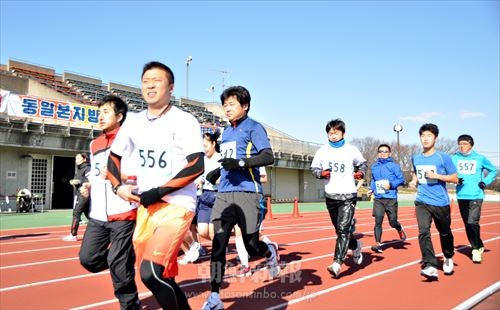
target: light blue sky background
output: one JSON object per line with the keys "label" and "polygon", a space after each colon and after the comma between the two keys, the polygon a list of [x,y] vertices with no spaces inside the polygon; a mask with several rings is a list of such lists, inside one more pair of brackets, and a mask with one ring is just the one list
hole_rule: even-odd
{"label": "light blue sky background", "polygon": [[[189,98],[212,102],[213,95],[206,90],[215,85],[215,100],[220,95],[223,75],[226,85],[243,85],[250,90],[252,97],[250,116],[302,140],[320,143],[326,142],[325,123],[331,119],[340,117],[347,122],[346,139],[371,136],[388,141],[396,140],[393,124],[401,123],[404,129],[400,137],[402,144],[419,143],[418,128],[425,122],[433,122],[440,127],[442,137],[453,139],[464,132],[470,134],[476,139],[476,150],[485,153],[496,166],[500,165],[499,135],[500,127],[499,1],[168,1],[1,1],[0,60],[4,65],[11,58],[54,68],[59,74],[68,71],[100,78],[105,84],[111,81],[139,86],[142,65],[151,60],[158,60],[170,65],[176,75],[175,96],[186,96],[186,57],[193,56],[189,72]],[[231,72],[224,75],[217,71]]]}

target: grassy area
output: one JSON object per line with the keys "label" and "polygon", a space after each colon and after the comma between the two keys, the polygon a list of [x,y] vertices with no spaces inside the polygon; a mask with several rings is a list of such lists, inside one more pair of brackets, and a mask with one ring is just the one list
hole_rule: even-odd
{"label": "grassy area", "polygon": [[12,213],[4,212],[0,213],[0,230],[38,227],[57,226],[70,225],[72,218],[72,210],[50,210],[52,211],[29,213],[20,213],[10,212]]}
{"label": "grassy area", "polygon": [[[311,202],[309,203],[299,203],[299,212],[307,212],[326,211],[326,206],[324,202]],[[293,203],[276,203],[272,204],[272,214],[292,214],[293,208]],[[364,209],[368,208],[372,208],[374,202],[366,201],[358,201],[357,208]],[[399,201],[399,206],[413,206],[415,202],[411,201]]]}
{"label": "grassy area", "polygon": [[[52,210],[44,212],[26,213],[4,212],[0,213],[0,230],[38,227],[57,226],[68,226],[71,224],[72,216],[72,210]],[[299,203],[299,213],[310,212],[326,211],[326,207],[324,202],[312,202],[310,203]],[[272,203],[272,214],[292,214],[293,210],[293,203]],[[372,202],[368,201],[360,201],[356,204],[358,208],[372,208]],[[399,201],[400,206],[412,206],[414,202],[410,201]]]}

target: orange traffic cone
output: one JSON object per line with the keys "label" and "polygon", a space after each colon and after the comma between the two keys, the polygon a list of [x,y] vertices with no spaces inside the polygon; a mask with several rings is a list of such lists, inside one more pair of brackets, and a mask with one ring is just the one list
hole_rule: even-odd
{"label": "orange traffic cone", "polygon": [[300,217],[298,203],[298,199],[296,196],[294,199],[293,212],[292,217],[296,218],[299,217]]}
{"label": "orange traffic cone", "polygon": [[273,217],[272,213],[271,198],[269,195],[266,200],[266,204],[267,212],[265,219],[267,220],[271,220]]}

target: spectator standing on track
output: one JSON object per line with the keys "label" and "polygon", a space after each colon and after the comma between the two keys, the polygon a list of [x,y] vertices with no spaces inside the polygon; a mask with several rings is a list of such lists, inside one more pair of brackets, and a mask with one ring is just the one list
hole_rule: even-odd
{"label": "spectator standing on track", "polygon": [[[362,252],[362,243],[354,237],[352,226],[355,224],[353,220],[357,201],[357,188],[355,181],[363,178],[367,170],[367,166],[366,161],[358,149],[352,145],[345,142],[344,138],[345,132],[345,123],[340,119],[336,119],[328,122],[325,129],[328,137],[328,144],[323,146],[316,152],[311,165],[312,175],[319,179],[323,179],[325,184],[325,194],[326,206],[337,235],[333,264],[326,268],[334,277],[338,277],[348,249],[352,249],[352,256],[355,264],[360,265],[363,259]],[[359,171],[354,172],[355,168]]]}
{"label": "spectator standing on track", "polygon": [[[475,263],[481,263],[484,250],[484,246],[480,236],[480,223],[481,210],[484,197],[484,189],[495,180],[497,174],[497,170],[493,164],[484,156],[478,153],[473,150],[474,142],[472,136],[464,134],[458,137],[458,146],[459,150],[452,158],[458,172],[458,184],[456,190],[456,194],[461,216],[465,227],[467,236],[472,248],[472,261]],[[483,175],[487,170],[487,176]]]}
{"label": "spectator standing on track", "polygon": [[[193,181],[203,173],[203,150],[199,124],[195,117],[171,104],[171,97],[174,87],[174,75],[170,68],[160,62],[149,62],[144,66],[141,78],[142,96],[149,107],[140,113],[130,115],[121,128],[112,146],[108,162],[108,176],[111,181],[115,193],[125,200],[140,203],[137,213],[137,222],[133,240],[142,282],[150,289],[157,301],[163,309],[189,309],[189,303],[184,293],[174,279],[178,272],[177,255],[184,236],[192,221],[196,205],[196,188]],[[137,187],[121,183],[121,158],[135,155],[132,159],[137,163]],[[134,194],[132,190],[137,190],[139,194]]]}
{"label": "spectator standing on track", "polygon": [[378,158],[377,162],[373,164],[371,168],[372,178],[370,184],[370,189],[368,195],[374,194],[374,199],[372,215],[375,219],[374,234],[376,244],[371,247],[373,251],[379,253],[383,252],[381,240],[382,232],[382,225],[385,213],[391,227],[397,230],[401,241],[406,241],[406,234],[402,226],[398,221],[398,186],[404,184],[404,176],[398,163],[394,162],[391,156],[391,149],[389,145],[385,144],[378,145]]}
{"label": "spectator standing on track", "polygon": [[438,125],[426,123],[422,125],[419,130],[420,139],[424,151],[420,154],[413,155],[412,159],[413,171],[412,180],[409,184],[411,188],[417,188],[417,194],[415,202],[417,220],[419,231],[419,244],[422,256],[422,266],[421,275],[429,279],[438,279],[438,261],[433,247],[430,230],[430,227],[433,220],[439,233],[442,250],[445,258],[443,266],[444,274],[448,275],[453,273],[454,265],[452,258],[454,254],[454,238],[451,229],[450,201],[445,182],[458,183],[457,172],[451,158],[448,154],[436,150],[435,144],[439,134]]}
{"label": "spectator standing on track", "polygon": [[137,212],[137,206],[122,199],[114,194],[110,183],[106,178],[107,171],[106,166],[110,148],[117,134],[127,115],[127,105],[122,99],[114,95],[107,95],[98,106],[99,110],[99,124],[103,132],[101,136],[93,140],[90,144],[92,169],[89,178],[89,182],[83,184],[81,189],[82,195],[88,198],[90,193],[90,217],[80,250],[79,256],[81,265],[89,271],[95,273],[110,269],[114,292],[119,301],[121,309],[141,309],[135,279],[135,254],[133,249],[132,240]]}
{"label": "spectator standing on track", "polygon": [[75,156],[76,172],[74,178],[70,180],[70,184],[74,187],[74,201],[73,214],[71,226],[70,234],[62,238],[65,241],[79,241],[77,236],[82,214],[89,218],[89,199],[82,196],[80,189],[83,183],[88,182],[88,179],[90,171],[90,165],[87,154],[83,153],[79,153]]}
{"label": "spectator standing on track", "polygon": [[[220,298],[219,293],[225,270],[226,260],[226,250],[233,227],[237,224],[241,229],[245,246],[250,255],[266,257],[269,274],[272,278],[277,277],[280,271],[278,249],[271,245],[259,240],[259,206],[262,195],[262,186],[260,182],[259,167],[274,163],[274,157],[266,131],[261,124],[248,117],[251,98],[247,89],[241,86],[235,86],[227,89],[221,94],[221,100],[225,114],[230,123],[222,133],[221,146],[221,156],[220,181],[215,204],[212,211],[211,219],[214,225],[214,236],[212,244],[211,267],[211,293],[201,309],[223,309],[223,304]],[[218,179],[212,176],[216,171],[207,175],[208,180]]]}

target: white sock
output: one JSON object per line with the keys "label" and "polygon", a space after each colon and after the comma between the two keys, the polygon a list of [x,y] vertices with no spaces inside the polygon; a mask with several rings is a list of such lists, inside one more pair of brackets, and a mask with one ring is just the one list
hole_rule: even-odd
{"label": "white sock", "polygon": [[248,266],[249,264],[249,256],[244,244],[243,238],[241,237],[236,237],[235,239],[235,243],[238,255],[243,266]]}
{"label": "white sock", "polygon": [[271,243],[272,242],[268,237],[264,235],[262,238],[262,241],[266,243],[267,244]]}
{"label": "white sock", "polygon": [[200,244],[198,242],[194,241],[193,242],[190,246],[190,250],[194,251],[198,251],[200,248]]}

